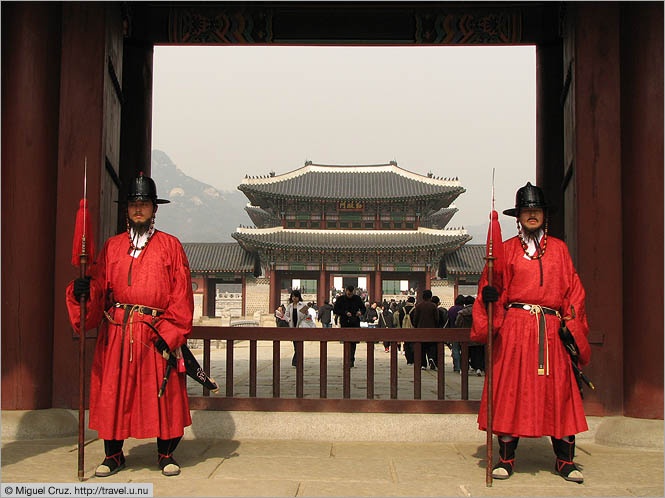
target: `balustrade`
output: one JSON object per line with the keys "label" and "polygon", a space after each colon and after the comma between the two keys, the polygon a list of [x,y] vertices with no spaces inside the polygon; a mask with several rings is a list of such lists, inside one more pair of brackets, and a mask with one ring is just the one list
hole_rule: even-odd
{"label": "balustrade", "polygon": [[[446,399],[445,387],[444,342],[460,342],[462,347],[461,365],[468,366],[469,329],[410,329],[342,328],[317,329],[297,328],[194,326],[189,338],[203,340],[203,368],[210,375],[210,340],[221,340],[226,342],[225,379],[218,379],[219,393],[213,396],[203,387],[201,396],[190,396],[190,406],[194,409],[221,410],[374,412],[399,413],[477,413],[480,401],[469,399],[469,381],[467,368],[462,368],[460,379],[461,384],[460,399]],[[423,342],[436,343],[438,352],[436,400],[421,400],[421,359]],[[398,399],[398,361],[397,344],[406,341],[414,343],[413,384],[413,399]],[[367,348],[365,399],[351,397],[351,373],[350,350],[351,342],[365,342]],[[342,398],[328,398],[328,343],[333,341],[344,341]],[[390,342],[390,399],[375,399],[375,343]],[[257,341],[272,341],[272,397],[257,397]],[[295,341],[296,357],[295,398],[281,397],[280,352],[281,343]],[[304,397],[304,342],[319,342],[319,397]],[[234,346],[236,341],[249,341],[249,371],[248,396],[236,396],[238,390],[234,384]]]}

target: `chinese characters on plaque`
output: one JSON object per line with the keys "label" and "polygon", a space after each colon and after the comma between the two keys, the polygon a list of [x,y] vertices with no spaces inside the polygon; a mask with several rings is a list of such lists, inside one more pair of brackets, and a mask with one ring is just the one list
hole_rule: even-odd
{"label": "chinese characters on plaque", "polygon": [[339,201],[338,205],[338,209],[347,211],[351,210],[356,211],[363,211],[364,206],[362,201],[349,200],[345,201]]}

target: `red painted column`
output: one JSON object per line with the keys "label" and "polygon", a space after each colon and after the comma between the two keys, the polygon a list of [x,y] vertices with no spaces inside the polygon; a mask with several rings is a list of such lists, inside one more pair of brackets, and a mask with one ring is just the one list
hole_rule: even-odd
{"label": "red painted column", "polygon": [[381,303],[383,299],[382,292],[382,279],[381,270],[377,269],[375,273],[374,294],[373,300],[377,302]]}
{"label": "red painted column", "polygon": [[431,265],[427,263],[426,267],[425,276],[425,289],[430,289],[431,291]]}
{"label": "red painted column", "polygon": [[[53,288],[55,266],[62,266],[75,273],[71,263],[72,232],[69,232],[69,256],[63,260],[55,260],[57,182],[61,17],[62,3],[7,3],[2,5],[2,166],[1,170],[2,192],[1,210],[2,214],[2,278],[1,345],[2,409],[43,409],[52,407],[53,319],[54,307],[64,309],[64,287]],[[71,210],[72,223],[79,199]],[[81,196],[82,180],[78,182]]]}
{"label": "red painted column", "polygon": [[270,312],[273,313],[277,307],[279,303],[277,301],[277,293],[279,290],[279,286],[277,285],[277,281],[276,272],[274,268],[274,264],[270,263],[270,267],[269,274],[270,281],[269,300]]}
{"label": "red painted column", "polygon": [[320,274],[318,283],[317,288],[317,296],[318,306],[324,305],[323,304],[327,294],[326,275],[323,265],[321,265]]}
{"label": "red painted column", "polygon": [[243,274],[241,278],[242,280],[242,286],[241,305],[241,314],[244,318],[246,315],[246,275]]}

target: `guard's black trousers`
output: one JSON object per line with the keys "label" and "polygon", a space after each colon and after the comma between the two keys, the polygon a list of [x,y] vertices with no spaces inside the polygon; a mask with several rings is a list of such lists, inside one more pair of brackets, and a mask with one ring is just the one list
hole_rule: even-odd
{"label": "guard's black trousers", "polygon": [[[170,439],[163,439],[157,438],[157,446],[159,454],[167,455],[171,455],[176,448],[180,441],[181,437]],[[125,440],[104,440],[104,448],[106,457],[119,453],[122,449]]]}

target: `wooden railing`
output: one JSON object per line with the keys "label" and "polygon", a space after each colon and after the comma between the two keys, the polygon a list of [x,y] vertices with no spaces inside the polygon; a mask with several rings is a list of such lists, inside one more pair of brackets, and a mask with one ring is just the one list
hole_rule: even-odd
{"label": "wooden railing", "polygon": [[[314,329],[310,328],[222,327],[194,326],[189,338],[203,340],[203,368],[210,375],[210,340],[226,340],[226,375],[225,382],[217,378],[220,394],[213,396],[204,388],[201,396],[190,396],[190,408],[205,410],[246,410],[269,411],[422,413],[478,413],[480,401],[468,399],[469,389],[468,368],[461,368],[461,400],[445,399],[444,342],[461,342],[461,365],[468,366],[469,329],[418,329],[342,328]],[[296,341],[296,398],[280,398],[280,345],[282,341]],[[421,400],[421,359],[423,342],[437,343],[437,400]],[[304,382],[303,345],[305,341],[320,342],[320,355],[319,398],[304,398]],[[352,342],[367,342],[366,399],[351,398],[350,347]],[[374,386],[374,344],[380,342],[390,342],[390,399],[375,399]],[[414,343],[413,384],[413,399],[398,399],[398,370],[397,343],[405,341]],[[344,341],[343,376],[343,398],[328,398],[328,356],[327,349],[329,341]],[[272,397],[257,397],[257,341],[273,341],[272,376]],[[248,397],[236,397],[234,389],[234,341],[249,341],[249,376]],[[326,338],[312,337],[318,334]]]}

